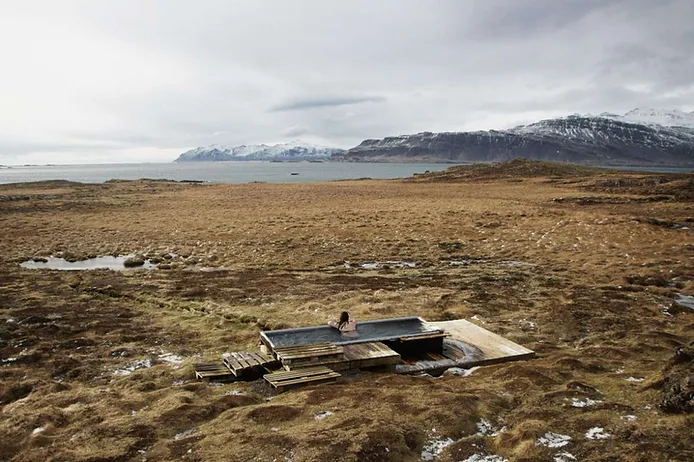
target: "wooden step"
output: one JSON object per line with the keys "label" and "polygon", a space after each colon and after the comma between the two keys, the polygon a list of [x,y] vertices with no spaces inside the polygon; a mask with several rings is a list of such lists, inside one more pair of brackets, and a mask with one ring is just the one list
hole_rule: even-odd
{"label": "wooden step", "polygon": [[218,363],[200,363],[192,364],[196,379],[201,379],[215,381],[225,381],[234,380],[235,376],[230,371],[222,362]]}
{"label": "wooden step", "polygon": [[224,363],[235,376],[240,377],[249,373],[257,371],[263,368],[269,368],[278,366],[278,361],[271,356],[258,352],[230,352],[223,360]]}
{"label": "wooden step", "polygon": [[280,371],[265,375],[264,378],[273,388],[280,392],[289,387],[294,387],[302,385],[322,383],[330,381],[334,381],[342,375],[325,366],[320,366],[286,371]]}

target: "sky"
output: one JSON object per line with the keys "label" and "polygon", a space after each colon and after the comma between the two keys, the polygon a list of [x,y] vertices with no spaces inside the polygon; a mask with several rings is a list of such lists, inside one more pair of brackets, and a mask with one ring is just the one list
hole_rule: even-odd
{"label": "sky", "polygon": [[367,1],[99,0],[71,1],[0,0],[0,164],[169,162],[187,149],[214,144],[240,145],[298,140],[348,149],[366,139],[420,132],[502,129],[547,118],[578,113],[625,112],[637,107],[694,111],[694,0],[393,0]]}

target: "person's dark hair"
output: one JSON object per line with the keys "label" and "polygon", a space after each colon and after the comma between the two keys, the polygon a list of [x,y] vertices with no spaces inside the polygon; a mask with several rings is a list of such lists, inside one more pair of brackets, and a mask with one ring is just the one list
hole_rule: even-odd
{"label": "person's dark hair", "polygon": [[340,316],[339,322],[338,325],[338,329],[342,327],[349,322],[349,313],[345,311],[343,311]]}

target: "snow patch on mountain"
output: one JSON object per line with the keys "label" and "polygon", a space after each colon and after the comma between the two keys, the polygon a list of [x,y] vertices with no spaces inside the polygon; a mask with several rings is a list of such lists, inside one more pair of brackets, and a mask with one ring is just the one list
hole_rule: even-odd
{"label": "snow patch on mountain", "polygon": [[638,108],[628,112],[622,116],[607,117],[617,120],[622,120],[628,122],[652,125],[659,125],[667,127],[683,127],[694,128],[694,111],[689,113],[677,110],[667,110],[645,109]]}
{"label": "snow patch on mountain", "polygon": [[327,158],[334,154],[343,153],[342,149],[327,147],[295,141],[273,145],[260,144],[235,146],[213,145],[193,149],[181,154],[175,162],[202,161],[223,161],[246,160],[306,160]]}

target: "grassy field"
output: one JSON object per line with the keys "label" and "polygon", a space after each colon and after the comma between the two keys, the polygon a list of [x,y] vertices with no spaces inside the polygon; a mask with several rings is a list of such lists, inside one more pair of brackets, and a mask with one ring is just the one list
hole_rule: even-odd
{"label": "grassy field", "polygon": [[[694,295],[694,175],[629,173],[518,161],[498,166],[460,167],[407,180],[227,185],[142,181],[95,184],[56,182],[0,185],[0,461],[121,461],[134,460],[247,461],[453,461],[694,460],[694,311],[673,303],[677,294]],[[468,376],[406,376],[361,372],[334,384],[304,388],[273,396],[261,382],[210,385],[193,380],[191,363],[218,359],[223,352],[256,348],[259,330],[323,324],[344,310],[359,320],[415,315],[430,320],[467,319],[536,351],[538,359],[479,368]],[[160,262],[158,270],[66,272],[23,269],[18,264],[27,259],[58,255],[71,259],[134,253]],[[379,262],[378,269],[362,269],[360,264]],[[415,262],[414,269],[393,262]]]}

